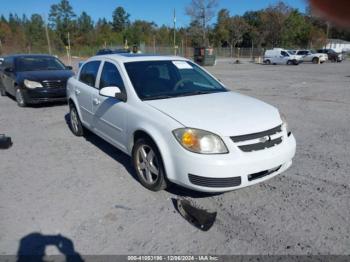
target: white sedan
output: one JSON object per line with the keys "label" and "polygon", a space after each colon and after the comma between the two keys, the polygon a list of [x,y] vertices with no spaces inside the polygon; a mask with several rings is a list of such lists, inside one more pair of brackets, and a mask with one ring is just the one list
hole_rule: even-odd
{"label": "white sedan", "polygon": [[148,189],[156,191],[166,188],[170,182],[199,191],[212,192],[221,192],[241,188],[261,182],[280,174],[291,166],[296,147],[294,136],[289,130],[285,119],[276,108],[261,101],[226,89],[223,84],[205,70],[189,60],[179,57],[154,56],[123,54],[115,54],[93,57],[84,63],[76,76],[69,79],[67,86],[67,93],[69,101],[71,128],[75,135],[82,136],[87,128],[131,157],[140,183]]}

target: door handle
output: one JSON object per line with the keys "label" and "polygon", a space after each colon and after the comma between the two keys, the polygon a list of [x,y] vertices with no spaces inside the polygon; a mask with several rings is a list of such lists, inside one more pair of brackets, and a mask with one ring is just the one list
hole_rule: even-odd
{"label": "door handle", "polygon": [[79,95],[80,94],[80,90],[76,89],[75,90],[76,95]]}
{"label": "door handle", "polygon": [[100,100],[99,100],[96,98],[94,98],[93,101],[94,105],[99,105],[100,104]]}

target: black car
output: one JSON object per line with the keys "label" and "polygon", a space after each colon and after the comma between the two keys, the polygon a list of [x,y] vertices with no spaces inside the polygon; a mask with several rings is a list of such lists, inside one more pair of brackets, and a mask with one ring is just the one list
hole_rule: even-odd
{"label": "black car", "polygon": [[343,58],[341,53],[339,53],[332,49],[320,49],[316,51],[319,53],[323,53],[328,55],[328,60],[334,62],[342,62]]}
{"label": "black car", "polygon": [[0,93],[2,97],[8,94],[14,96],[19,106],[23,107],[29,104],[44,102],[66,101],[66,85],[68,78],[74,75],[71,66],[65,66],[60,60],[53,56],[47,55],[11,55],[5,57],[0,69]]}
{"label": "black car", "polygon": [[127,49],[113,49],[115,50],[109,49],[101,49],[95,54],[98,55],[114,54],[127,53],[131,52]]}

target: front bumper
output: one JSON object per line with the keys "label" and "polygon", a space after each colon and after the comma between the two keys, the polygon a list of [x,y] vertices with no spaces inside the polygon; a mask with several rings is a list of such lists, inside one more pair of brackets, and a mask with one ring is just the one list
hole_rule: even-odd
{"label": "front bumper", "polygon": [[24,98],[27,103],[32,103],[51,102],[65,102],[67,101],[66,88],[41,88],[31,89],[23,88],[23,94]]}
{"label": "front bumper", "polygon": [[[243,152],[235,145],[229,137],[224,138],[224,142],[228,147],[230,152],[228,154],[214,155],[208,155],[196,154],[189,152],[182,148],[173,157],[172,162],[174,163],[171,169],[167,168],[168,177],[170,181],[185,187],[199,191],[208,192],[223,192],[237,189],[256,184],[271,178],[285,171],[291,166],[293,156],[294,158],[296,147],[296,142],[292,133],[288,137],[284,130],[283,142],[273,147],[253,152]],[[193,183],[193,175],[200,180]],[[203,185],[202,181],[209,181],[207,185]],[[231,181],[227,187],[225,181]],[[232,181],[238,182],[233,186]]]}

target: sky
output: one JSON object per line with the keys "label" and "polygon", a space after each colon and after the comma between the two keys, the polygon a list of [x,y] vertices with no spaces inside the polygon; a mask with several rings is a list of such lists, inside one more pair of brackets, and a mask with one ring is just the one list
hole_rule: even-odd
{"label": "sky", "polygon": [[[74,11],[78,16],[83,11],[87,12],[95,22],[100,18],[105,18],[111,21],[112,12],[117,6],[121,6],[131,15],[130,18],[132,21],[138,19],[155,22],[158,26],[164,24],[169,26],[173,26],[173,10],[176,9],[177,27],[186,26],[190,23],[190,19],[185,13],[185,8],[192,0],[68,0],[73,7]],[[7,16],[10,12],[20,15],[25,14],[29,16],[34,13],[38,13],[47,16],[51,5],[59,2],[61,0],[1,0],[1,5],[0,14]],[[276,0],[219,0],[218,10],[224,8],[228,9],[231,15],[242,14],[246,11],[262,9],[277,2]],[[306,4],[305,0],[285,0],[284,2],[304,12]],[[216,22],[214,18],[211,22]]]}

